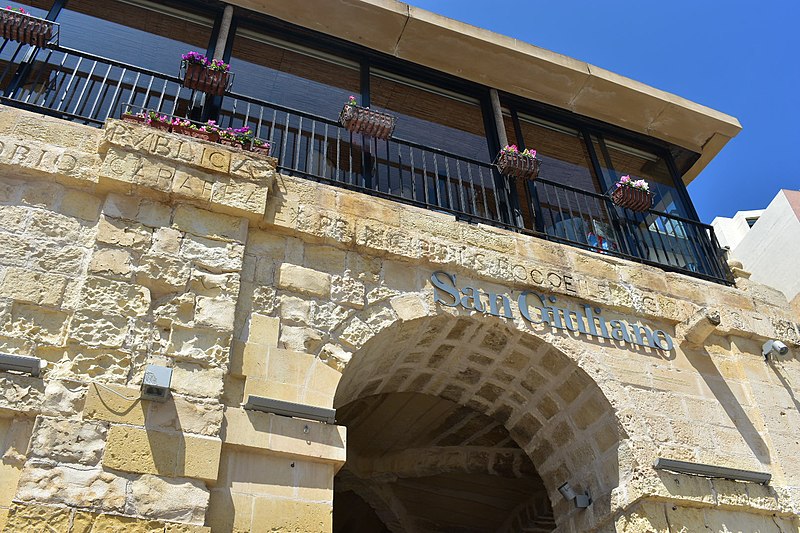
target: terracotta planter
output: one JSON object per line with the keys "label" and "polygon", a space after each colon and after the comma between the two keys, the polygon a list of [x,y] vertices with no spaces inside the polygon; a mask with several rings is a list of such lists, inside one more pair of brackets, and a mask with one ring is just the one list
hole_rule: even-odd
{"label": "terracotta planter", "polygon": [[652,193],[644,190],[626,186],[622,186],[615,189],[612,193],[612,201],[617,205],[621,207],[627,208],[635,212],[646,212],[652,205]]}
{"label": "terracotta planter", "polygon": [[26,14],[15,12],[5,9],[0,9],[0,31],[5,39],[11,40],[34,46],[44,47],[50,40],[53,36],[53,22],[42,19]]}
{"label": "terracotta planter", "polygon": [[510,153],[501,151],[494,162],[501,174],[514,177],[531,180],[535,180],[538,176],[540,164],[539,160],[532,157],[523,156],[518,153]]}
{"label": "terracotta planter", "polygon": [[205,93],[217,96],[223,95],[228,86],[229,72],[213,71],[198,63],[189,63],[185,61],[182,64],[182,70],[184,71],[183,86],[189,88],[205,92]]}
{"label": "terracotta planter", "polygon": [[173,126],[172,131],[176,133],[194,138],[211,142],[219,142],[220,138],[218,132],[214,131],[204,131],[183,126]]}
{"label": "terracotta planter", "polygon": [[151,121],[148,125],[156,129],[168,132],[170,132],[172,128],[171,124],[158,121]]}
{"label": "terracotta planter", "polygon": [[391,138],[395,125],[396,119],[394,116],[347,103],[343,108],[340,114],[339,120],[343,127],[354,133],[358,133],[380,139],[387,139]]}
{"label": "terracotta planter", "polygon": [[124,121],[140,124],[146,124],[147,121],[147,117],[130,114],[122,114],[120,118]]}
{"label": "terracotta planter", "polygon": [[252,151],[261,155],[268,156],[270,155],[271,148],[270,144],[264,143],[266,144],[264,144],[260,146],[256,146],[255,143],[252,147]]}
{"label": "terracotta planter", "polygon": [[238,141],[229,139],[221,138],[219,142],[224,145],[227,146],[240,149],[245,150],[249,149],[250,144],[249,143],[246,145]]}

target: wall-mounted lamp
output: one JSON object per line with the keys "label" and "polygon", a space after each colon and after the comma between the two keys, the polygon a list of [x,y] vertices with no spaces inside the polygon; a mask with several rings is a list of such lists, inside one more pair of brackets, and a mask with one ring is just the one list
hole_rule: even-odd
{"label": "wall-mounted lamp", "polygon": [[162,402],[166,401],[169,396],[172,372],[171,368],[151,364],[146,368],[141,389],[141,398],[145,400],[159,401]]}
{"label": "wall-mounted lamp", "polygon": [[332,409],[296,403],[258,396],[248,395],[247,401],[243,406],[245,409],[261,411],[290,417],[294,417],[322,422],[329,424],[335,424],[335,409]]}
{"label": "wall-mounted lamp", "polygon": [[778,340],[770,340],[763,344],[762,349],[762,354],[765,358],[767,362],[772,359],[779,355],[782,356],[787,354],[789,350],[787,346],[782,342]]}
{"label": "wall-mounted lamp", "polygon": [[568,482],[566,482],[558,488],[559,491],[566,500],[574,501],[576,508],[587,508],[592,502],[592,500],[588,490],[583,494],[577,494],[573,489]]}
{"label": "wall-mounted lamp", "polygon": [[0,370],[30,374],[31,376],[38,377],[42,369],[46,368],[47,362],[39,358],[34,357],[5,354],[0,353]]}
{"label": "wall-mounted lamp", "polygon": [[654,464],[654,468],[658,470],[666,470],[679,473],[698,475],[707,477],[733,480],[748,481],[763,484],[768,483],[771,479],[771,474],[725,467],[716,466],[670,459],[658,458]]}

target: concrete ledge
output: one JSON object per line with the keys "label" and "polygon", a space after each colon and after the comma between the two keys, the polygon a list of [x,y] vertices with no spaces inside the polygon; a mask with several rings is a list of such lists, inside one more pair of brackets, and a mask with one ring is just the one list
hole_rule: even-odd
{"label": "concrete ledge", "polygon": [[316,422],[280,416],[272,414],[227,407],[224,413],[222,436],[222,441],[225,446],[237,446],[265,451],[271,453],[315,462],[332,463],[336,472],[344,465],[346,458],[346,430],[344,426],[329,425]]}

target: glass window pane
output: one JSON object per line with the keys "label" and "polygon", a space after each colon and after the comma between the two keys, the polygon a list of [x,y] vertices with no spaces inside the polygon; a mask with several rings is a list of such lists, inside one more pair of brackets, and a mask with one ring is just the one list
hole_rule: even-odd
{"label": "glass window pane", "polygon": [[373,71],[370,80],[371,107],[395,115],[397,119],[395,135],[399,138],[427,146],[441,149],[451,153],[483,161],[490,162],[481,109],[478,102],[466,97],[380,72]]}
{"label": "glass window pane", "polygon": [[350,95],[359,95],[360,77],[358,65],[323,53],[284,43],[280,43],[247,28],[241,28],[235,37],[231,61],[231,70],[236,73],[234,92],[335,120]]}
{"label": "glass window pane", "polygon": [[206,51],[210,38],[214,18],[168,5],[159,5],[152,3],[136,5],[132,2],[124,2],[112,0],[70,0],[58,18],[61,28],[61,45],[154,70],[165,74],[178,75],[180,63],[180,56],[190,50]]}
{"label": "glass window pane", "polygon": [[542,161],[540,173],[540,177],[555,182],[593,192],[603,192],[598,181],[594,175],[585,142],[579,132],[553,123],[521,115],[520,124],[526,149],[536,149],[538,158]]}
{"label": "glass window pane", "polygon": [[608,191],[622,175],[630,175],[633,180],[642,179],[648,182],[650,189],[654,196],[654,209],[684,217],[688,217],[688,210],[679,195],[674,180],[665,160],[660,156],[648,151],[644,148],[604,137],[604,139],[594,138],[593,142],[602,166],[604,185]]}

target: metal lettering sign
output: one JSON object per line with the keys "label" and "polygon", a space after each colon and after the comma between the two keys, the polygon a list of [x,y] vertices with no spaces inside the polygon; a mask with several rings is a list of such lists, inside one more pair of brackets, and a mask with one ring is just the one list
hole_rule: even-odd
{"label": "metal lettering sign", "polygon": [[[621,320],[604,320],[601,308],[585,304],[581,310],[572,310],[556,306],[557,300],[556,296],[547,296],[528,289],[520,293],[517,299],[519,311],[523,318],[531,324],[547,324],[551,327],[627,343],[669,351],[673,349],[673,339],[664,330],[653,330],[641,324],[630,324]],[[483,291],[473,286],[457,287],[456,276],[442,271],[437,271],[432,274],[430,279],[434,287],[434,302],[449,307],[458,307],[509,319],[514,319],[509,295]]]}

